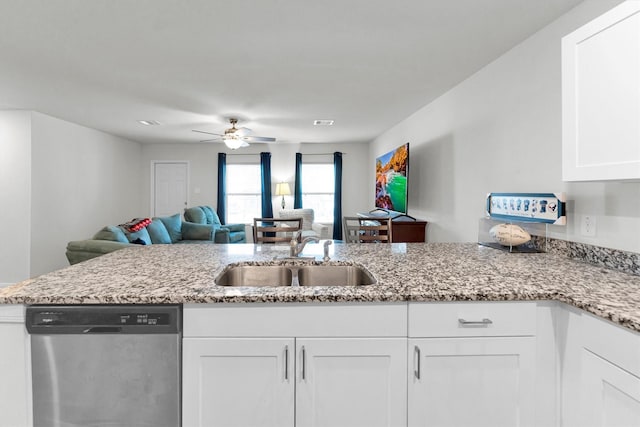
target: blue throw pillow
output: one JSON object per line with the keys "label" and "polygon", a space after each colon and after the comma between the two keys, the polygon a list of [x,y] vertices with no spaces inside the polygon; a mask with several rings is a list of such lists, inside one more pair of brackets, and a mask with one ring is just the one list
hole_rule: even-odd
{"label": "blue throw pillow", "polygon": [[181,231],[182,225],[181,214],[177,214],[167,217],[157,217],[163,223],[167,230],[171,239],[172,244],[182,240],[182,235]]}
{"label": "blue throw pillow", "polygon": [[111,226],[106,226],[93,236],[93,239],[98,240],[106,240],[119,242],[124,243],[129,243],[129,241],[123,230],[119,227],[109,225]]}
{"label": "blue throw pillow", "polygon": [[186,221],[199,224],[207,224],[207,218],[205,215],[205,213],[201,207],[197,206],[198,207],[185,208],[184,216]]}
{"label": "blue throw pillow", "polygon": [[215,226],[221,226],[221,222],[215,210],[209,206],[200,206],[203,211],[207,219],[207,224],[211,224]]}
{"label": "blue throw pillow", "polygon": [[171,244],[172,242],[171,238],[167,229],[162,221],[158,218],[154,218],[152,222],[146,228],[149,234],[152,244]]}
{"label": "blue throw pillow", "polygon": [[132,232],[124,231],[127,237],[129,242],[133,243],[149,245],[153,243],[152,242],[150,236],[146,228],[142,228],[142,229],[136,232]]}

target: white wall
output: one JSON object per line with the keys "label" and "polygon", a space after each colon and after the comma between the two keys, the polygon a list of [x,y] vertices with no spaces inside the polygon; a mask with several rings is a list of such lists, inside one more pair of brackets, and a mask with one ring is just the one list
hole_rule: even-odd
{"label": "white wall", "polygon": [[32,116],[32,161],[31,261],[30,276],[34,276],[68,266],[64,250],[70,240],[83,240],[91,237],[106,224],[118,224],[146,214],[147,206],[139,195],[143,194],[141,159],[141,145],[103,132],[34,112]]}
{"label": "white wall", "polygon": [[[295,152],[303,153],[303,162],[313,162],[321,159],[332,162],[332,152],[337,151],[344,152],[343,159],[343,214],[348,215],[371,208],[364,188],[370,188],[368,171],[374,169],[374,163],[369,162],[369,149],[368,144],[355,143],[335,144],[301,144],[283,143],[281,144],[257,144],[235,151],[227,150],[224,144],[143,144],[142,154],[143,176],[145,180],[143,192],[147,211],[151,215],[151,195],[150,168],[152,160],[184,160],[190,163],[190,183],[189,206],[208,205],[215,207],[217,202],[217,152],[228,152],[227,163],[240,162],[250,159],[257,162],[261,151],[271,151],[272,194],[275,194],[275,184],[284,181],[290,182],[292,191],[295,172]],[[280,208],[280,197],[274,197],[273,204],[274,213]],[[293,197],[286,197],[287,208],[293,208]],[[323,154],[328,152],[327,156],[313,156],[310,154]],[[200,193],[195,193],[198,188]]]}
{"label": "white wall", "polygon": [[[405,142],[410,142],[409,214],[429,220],[427,242],[477,241],[478,221],[483,215],[484,200],[488,192],[567,192],[568,201],[568,223],[566,227],[550,226],[552,237],[640,253],[640,183],[601,182],[587,183],[564,183],[561,178],[561,53],[560,41],[562,37],[620,2],[616,0],[592,0],[584,2],[460,84],[380,136],[371,143],[370,160]],[[584,214],[595,215],[597,220],[597,234],[595,238],[582,237],[577,219]]]}
{"label": "white wall", "polygon": [[0,244],[0,287],[20,281],[29,277],[30,266],[29,262],[30,242],[31,196],[31,113],[27,111],[0,111],[0,222],[2,229]]}

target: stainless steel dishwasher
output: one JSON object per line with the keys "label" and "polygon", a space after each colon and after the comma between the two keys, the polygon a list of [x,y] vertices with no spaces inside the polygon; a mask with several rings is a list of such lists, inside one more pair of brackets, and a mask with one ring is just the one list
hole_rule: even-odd
{"label": "stainless steel dishwasher", "polygon": [[31,337],[33,402],[33,427],[116,427],[181,426],[180,374],[181,368],[181,307],[176,305],[114,305],[34,306],[27,307],[26,327]]}

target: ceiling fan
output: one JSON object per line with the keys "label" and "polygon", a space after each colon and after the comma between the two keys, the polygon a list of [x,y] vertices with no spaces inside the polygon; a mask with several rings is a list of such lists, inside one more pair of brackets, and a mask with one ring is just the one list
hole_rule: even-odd
{"label": "ceiling fan", "polygon": [[236,128],[236,125],[238,121],[236,118],[230,118],[229,121],[231,125],[231,128],[225,129],[224,134],[220,134],[197,130],[192,131],[216,136],[215,138],[199,141],[202,142],[207,142],[220,141],[224,142],[227,147],[233,150],[240,148],[249,146],[249,142],[256,143],[262,143],[275,142],[277,138],[268,137],[252,136],[248,135],[253,132],[249,129],[244,127]]}

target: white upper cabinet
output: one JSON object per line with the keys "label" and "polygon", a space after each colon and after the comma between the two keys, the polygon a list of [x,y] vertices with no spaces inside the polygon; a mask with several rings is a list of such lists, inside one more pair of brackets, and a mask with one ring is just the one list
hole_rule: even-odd
{"label": "white upper cabinet", "polygon": [[563,151],[563,181],[614,180],[640,179],[640,0],[631,0],[623,3],[568,35],[562,39]]}

